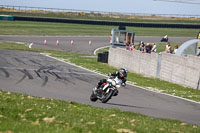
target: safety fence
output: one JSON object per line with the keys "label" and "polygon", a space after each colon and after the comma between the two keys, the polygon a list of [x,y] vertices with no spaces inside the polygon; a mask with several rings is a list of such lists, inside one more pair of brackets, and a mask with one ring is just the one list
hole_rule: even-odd
{"label": "safety fence", "polygon": [[122,26],[139,27],[146,27],[163,28],[194,28],[192,29],[200,28],[200,24],[171,24],[155,23],[136,23],[120,22],[104,21],[87,20],[68,19],[64,19],[50,18],[31,17],[14,16],[14,20],[23,21],[29,21],[46,22],[52,22],[69,23],[82,24],[99,25],[116,26]]}
{"label": "safety fence", "polygon": [[131,72],[137,73],[141,74],[145,76],[157,78],[174,83],[185,86],[191,87],[195,89],[200,89],[200,58],[196,56],[178,56],[173,54],[163,53],[157,54],[159,53],[143,53],[139,51],[136,50],[130,51],[120,48],[110,48],[109,53],[109,55],[108,64],[112,66],[118,68],[122,68],[120,67],[126,68]]}

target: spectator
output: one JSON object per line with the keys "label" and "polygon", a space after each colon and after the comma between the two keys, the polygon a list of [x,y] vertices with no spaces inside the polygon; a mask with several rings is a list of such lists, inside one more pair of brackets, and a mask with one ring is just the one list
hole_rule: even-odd
{"label": "spectator", "polygon": [[175,45],[174,50],[173,54],[174,53],[175,55],[178,49],[178,45]]}
{"label": "spectator", "polygon": [[200,47],[198,47],[198,52],[197,56],[200,56]]}
{"label": "spectator", "polygon": [[155,42],[152,49],[152,52],[156,52],[157,50],[157,46]]}
{"label": "spectator", "polygon": [[150,43],[147,43],[145,47],[145,52],[147,53],[151,53],[151,47]]}
{"label": "spectator", "polygon": [[145,45],[143,41],[141,41],[139,45],[139,49],[140,51],[144,51],[144,49]]}
{"label": "spectator", "polygon": [[112,44],[112,34],[110,34],[110,44]]}
{"label": "spectator", "polygon": [[171,46],[169,42],[168,42],[166,46],[165,52],[167,53],[171,53]]}
{"label": "spectator", "polygon": [[129,49],[130,51],[134,50],[135,47],[133,43],[131,44],[130,45]]}
{"label": "spectator", "polygon": [[130,48],[130,44],[128,43],[126,43],[126,50],[129,50]]}

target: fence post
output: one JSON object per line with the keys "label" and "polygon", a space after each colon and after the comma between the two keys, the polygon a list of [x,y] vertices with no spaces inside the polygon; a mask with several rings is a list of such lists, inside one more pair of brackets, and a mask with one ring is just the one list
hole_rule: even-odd
{"label": "fence post", "polygon": [[197,83],[197,90],[199,90],[200,88],[200,71],[199,74],[199,79]]}
{"label": "fence post", "polygon": [[160,53],[158,54],[157,67],[156,74],[156,78],[160,78],[160,72],[161,68],[162,54]]}

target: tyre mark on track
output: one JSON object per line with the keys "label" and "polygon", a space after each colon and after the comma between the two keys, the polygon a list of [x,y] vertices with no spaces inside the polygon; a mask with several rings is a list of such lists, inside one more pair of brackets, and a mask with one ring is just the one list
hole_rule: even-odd
{"label": "tyre mark on track", "polygon": [[24,75],[16,84],[20,83],[21,82],[27,77],[31,80],[34,79],[33,77],[26,69],[22,70],[18,69],[18,71],[22,72]]}
{"label": "tyre mark on track", "polygon": [[[18,84],[22,82],[22,81],[26,79],[31,80],[37,79],[37,77],[42,81],[41,86],[42,87],[43,87],[48,83],[50,76],[51,76],[56,79],[53,80],[56,81],[64,83],[66,86],[69,82],[70,83],[74,85],[77,84],[71,79],[75,78],[81,81],[88,82],[90,81],[90,76],[88,75],[93,75],[95,74],[88,73],[84,73],[70,69],[69,70],[68,72],[65,72],[65,70],[59,70],[57,66],[41,66],[37,69],[18,68],[14,67],[0,67],[0,72],[4,74],[1,74],[0,76],[2,76],[8,78],[10,77],[10,73],[13,71],[18,71],[18,72],[22,73],[22,77],[18,77],[21,78],[15,83]],[[12,70],[12,71],[8,71],[8,70]]]}
{"label": "tyre mark on track", "polygon": [[0,68],[0,70],[6,75],[4,76],[8,78],[10,75],[5,68]]}
{"label": "tyre mark on track", "polygon": [[17,62],[22,63],[26,65],[27,64],[23,61],[15,57],[16,58],[14,58]]}

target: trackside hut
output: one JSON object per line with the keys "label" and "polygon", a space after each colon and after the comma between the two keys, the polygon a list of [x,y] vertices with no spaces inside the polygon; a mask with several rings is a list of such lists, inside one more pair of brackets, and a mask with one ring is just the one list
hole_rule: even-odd
{"label": "trackside hut", "polygon": [[112,29],[111,32],[110,43],[112,46],[113,47],[126,47],[124,46],[132,44],[134,43],[134,39],[135,33],[132,31],[124,30],[116,29]]}

